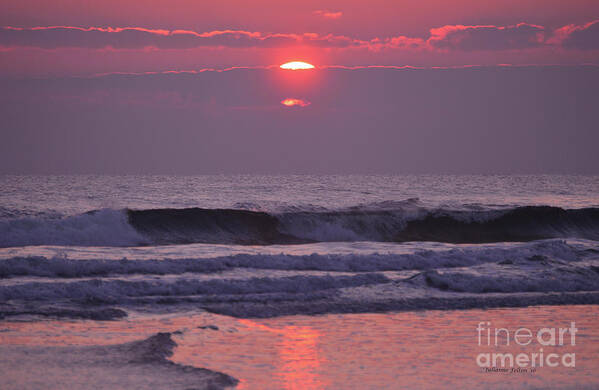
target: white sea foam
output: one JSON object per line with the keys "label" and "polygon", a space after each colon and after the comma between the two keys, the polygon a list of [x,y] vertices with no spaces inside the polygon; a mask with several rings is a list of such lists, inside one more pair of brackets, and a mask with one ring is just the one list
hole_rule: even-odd
{"label": "white sea foam", "polygon": [[[203,273],[223,271],[235,268],[271,269],[280,270],[311,270],[345,272],[367,272],[413,270],[422,270],[455,267],[463,267],[508,260],[518,262],[522,262],[535,257],[542,257],[558,262],[570,262],[580,260],[579,253],[583,250],[591,250],[597,246],[580,240],[577,245],[561,240],[547,240],[529,243],[474,245],[443,245],[437,248],[431,244],[427,250],[415,246],[407,248],[399,245],[368,243],[367,249],[358,250],[355,245],[314,244],[308,247],[320,251],[301,255],[293,252],[310,250],[299,245],[288,248],[288,253],[281,253],[284,249],[280,246],[274,250],[266,247],[256,253],[239,253],[223,256],[215,256],[208,252],[202,257],[190,258],[186,257],[168,258],[175,254],[177,247],[173,247],[163,258],[147,258],[129,259],[124,256],[137,254],[134,249],[117,249],[99,252],[96,259],[77,259],[79,253],[88,256],[88,252],[65,252],[74,258],[33,256],[29,257],[21,256],[10,257],[0,260],[0,277],[29,276],[52,277],[78,277],[129,274],[179,274],[192,272]],[[183,257],[194,252],[193,247],[179,246]],[[159,255],[160,251],[157,247],[156,250],[146,249],[149,254]],[[202,245],[196,245],[195,253],[202,251]],[[387,253],[378,252],[382,249],[387,249]],[[390,252],[394,248],[398,253]],[[60,252],[59,247],[53,250]],[[223,250],[219,246],[215,250]]]}
{"label": "white sea foam", "polygon": [[123,246],[134,246],[148,241],[128,223],[126,212],[122,210],[101,209],[95,212],[61,218],[54,218],[32,217],[0,221],[0,247],[9,247],[35,245]]}
{"label": "white sea foam", "polygon": [[[288,253],[276,253],[276,249],[265,247],[254,248],[247,253],[191,258],[148,258],[143,256],[138,259],[13,257],[0,260],[0,292],[0,315],[31,314],[88,317],[112,315],[95,311],[110,305],[120,308],[136,308],[141,305],[152,310],[164,310],[186,305],[232,315],[261,317],[288,314],[356,311],[503,306],[546,303],[599,303],[599,243],[592,241],[545,240],[527,243],[511,243],[478,245],[422,244],[344,243],[313,244],[306,246],[320,253],[296,254],[309,249],[301,245],[287,247]],[[135,248],[111,248],[112,254],[135,253]],[[189,245],[169,248],[171,254],[179,250],[186,255]],[[159,248],[146,248],[147,255],[160,253]],[[384,247],[389,253],[376,253]]]}
{"label": "white sea foam", "polygon": [[585,266],[579,266],[575,265],[546,267],[524,266],[520,265],[516,267],[509,267],[493,265],[488,265],[466,269],[459,269],[439,271],[427,271],[412,280],[420,279],[428,286],[443,290],[474,293],[504,293],[527,292],[561,292],[584,291],[599,291],[599,273],[592,268]]}

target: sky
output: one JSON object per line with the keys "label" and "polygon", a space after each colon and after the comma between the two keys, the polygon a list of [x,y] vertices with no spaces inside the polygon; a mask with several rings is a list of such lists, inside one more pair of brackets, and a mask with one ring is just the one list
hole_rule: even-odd
{"label": "sky", "polygon": [[[592,0],[484,0],[358,1],[124,0],[82,1],[73,0],[5,0],[0,3],[0,113],[4,119],[0,131],[0,173],[445,173],[599,173],[597,115],[599,78],[599,2]],[[294,60],[314,64],[311,70],[282,70],[279,65]]]}

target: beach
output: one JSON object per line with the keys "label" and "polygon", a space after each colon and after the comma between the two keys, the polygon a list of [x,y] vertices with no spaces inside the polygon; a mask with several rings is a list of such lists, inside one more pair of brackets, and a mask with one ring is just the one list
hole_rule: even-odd
{"label": "beach", "polygon": [[[525,389],[590,389],[598,387],[599,332],[596,322],[599,306],[576,306],[541,306],[513,309],[485,309],[438,311],[417,311],[381,314],[339,314],[316,316],[291,316],[268,319],[240,319],[207,313],[190,312],[173,315],[150,316],[146,314],[133,314],[126,320],[105,322],[56,320],[3,322],[0,333],[2,356],[0,365],[6,389],[37,388],[62,388],[66,382],[73,388],[116,388],[128,383],[136,388],[152,388],[158,382],[169,389],[189,388],[191,382],[201,389],[202,380],[222,371],[238,380],[237,389],[331,389],[414,389],[476,388]],[[575,367],[537,367],[535,371],[518,369],[501,372],[486,371],[477,365],[476,358],[479,353],[496,352],[517,354],[538,352],[540,345],[519,346],[513,342],[507,347],[503,336],[498,347],[478,345],[476,329],[480,321],[488,321],[495,327],[504,327],[513,331],[519,328],[567,327],[574,320],[578,331],[576,345],[541,346],[545,353],[575,353]],[[90,367],[82,360],[76,366],[56,363],[51,357],[69,354],[74,357],[86,356],[81,349],[124,344],[149,338],[161,332],[177,343],[169,360],[182,367],[202,367],[210,369],[209,373],[186,370],[161,371],[162,362],[128,363],[120,367],[110,366],[109,360],[121,361],[117,353],[103,355],[105,367]],[[145,379],[126,376],[128,364],[132,372],[144,375]],[[216,377],[214,386],[227,386],[226,380]],[[161,381],[157,382],[152,372],[163,374]],[[136,371],[134,366],[145,366],[150,369]]]}
{"label": "beach", "polygon": [[72,1],[2,0],[0,8],[0,390],[308,390],[599,389],[599,88],[599,1],[581,0],[456,1],[424,0],[413,1],[147,0]]}
{"label": "beach", "polygon": [[[456,176],[451,179],[439,176],[224,176],[189,177],[55,176],[4,176],[0,228],[0,371],[6,389],[115,388],[208,389],[234,387],[241,389],[518,388],[594,388],[599,380],[593,368],[597,365],[599,329],[596,324],[599,301],[599,214],[596,195],[599,181],[595,176]],[[557,342],[552,341],[541,329],[553,329]]]}

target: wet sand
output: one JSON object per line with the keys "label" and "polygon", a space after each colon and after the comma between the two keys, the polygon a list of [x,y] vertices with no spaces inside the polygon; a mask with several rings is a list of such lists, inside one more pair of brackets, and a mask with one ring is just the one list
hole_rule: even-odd
{"label": "wet sand", "polygon": [[[42,388],[83,388],[84,380],[72,376],[88,373],[90,369],[70,370],[68,364],[57,365],[57,360],[68,363],[69,356],[85,356],[91,367],[95,358],[91,360],[88,347],[121,345],[150,338],[160,332],[167,332],[176,345],[159,370],[136,368],[138,388],[154,388],[158,384],[171,383],[173,388],[190,388],[224,387],[232,382],[201,382],[202,373],[218,379],[220,372],[239,380],[238,389],[412,389],[497,388],[522,389],[553,388],[590,389],[599,388],[599,305],[580,306],[546,306],[519,308],[408,312],[376,314],[333,314],[318,316],[291,316],[266,319],[240,319],[202,312],[158,316],[132,312],[127,319],[117,321],[13,320],[0,322],[0,375],[7,389],[35,389],[43,372],[52,372],[52,379]],[[535,370],[495,371],[478,367],[476,359],[480,353],[498,353],[527,354],[538,353],[541,348],[544,354],[575,354],[575,367],[536,365]],[[572,346],[566,333],[564,346],[542,346],[535,340],[526,346],[517,345],[512,336],[516,329],[526,327],[535,332],[542,328],[567,328],[572,322],[577,326],[576,344]],[[120,382],[109,376],[126,376],[128,366],[139,363],[130,359],[113,366],[105,365],[105,377],[97,376],[93,388],[107,388]],[[497,348],[491,335],[491,346],[487,346],[483,331],[480,346],[477,325],[489,322],[490,329],[505,328],[511,332],[511,344],[507,347],[504,333],[500,333]],[[105,359],[122,359],[123,346],[102,355]],[[152,381],[152,374],[161,373],[161,380]],[[209,369],[205,372],[194,371],[192,367]]]}

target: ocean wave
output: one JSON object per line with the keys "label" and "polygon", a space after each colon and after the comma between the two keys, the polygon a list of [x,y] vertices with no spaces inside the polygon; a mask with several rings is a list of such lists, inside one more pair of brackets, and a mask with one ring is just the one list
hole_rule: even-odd
{"label": "ocean wave", "polygon": [[242,317],[266,317],[290,314],[307,314],[429,309],[456,309],[478,307],[505,307],[538,304],[599,304],[599,243],[592,241],[555,239],[530,242],[475,245],[441,245],[441,249],[420,250],[417,246],[409,253],[355,253],[296,255],[266,253],[242,254],[209,258],[137,259],[80,259],[29,257],[15,257],[0,261],[0,316],[34,315],[108,319],[124,316],[122,310],[141,310],[151,312],[167,312],[199,309]]}
{"label": "ocean wave", "polygon": [[87,246],[139,246],[150,242],[130,224],[126,212],[122,210],[103,209],[77,215],[59,218],[30,217],[0,221],[0,247],[8,247],[40,245]]}
{"label": "ocean wave", "polygon": [[320,271],[341,272],[370,272],[416,270],[462,267],[507,261],[527,263],[530,259],[542,258],[558,263],[574,262],[589,256],[587,252],[562,240],[547,240],[528,243],[509,244],[511,246],[494,245],[463,247],[456,247],[446,250],[417,250],[412,253],[326,254],[293,255],[285,254],[241,254],[211,258],[155,259],[142,260],[130,259],[70,259],[62,257],[48,258],[39,256],[33,257],[25,257],[19,256],[0,260],[0,277],[32,277],[63,278],[96,277],[139,274],[162,275],[177,275],[187,273],[210,273],[226,271],[236,268],[245,268],[269,270]]}
{"label": "ocean wave", "polygon": [[205,243],[250,245],[293,244],[316,242],[349,241],[405,242],[412,241],[431,241],[453,243],[480,243],[528,241],[553,238],[576,238],[599,240],[599,208],[568,209],[546,206],[526,206],[500,209],[480,207],[468,207],[426,208],[413,199],[401,202],[383,202],[379,204],[359,206],[338,210],[316,211],[291,211],[276,213],[231,209],[203,209],[199,208],[177,209],[118,210],[104,209],[59,219],[31,218],[14,219],[0,222],[0,247],[36,245],[113,246],[127,246]]}
{"label": "ocean wave", "polygon": [[370,273],[351,276],[305,276],[301,275],[289,277],[275,278],[223,279],[206,280],[180,279],[174,281],[141,281],[107,280],[98,279],[70,282],[34,282],[8,286],[0,286],[0,301],[22,300],[27,301],[45,301],[68,300],[83,303],[115,303],[124,304],[141,297],[184,297],[198,295],[243,295],[247,300],[247,295],[256,294],[281,293],[294,294],[311,293],[316,291],[369,285],[373,284],[388,283],[389,279],[381,274]]}
{"label": "ocean wave", "polygon": [[[533,273],[524,267],[487,267],[484,273],[478,272],[476,268],[463,270],[453,270],[441,272],[434,270],[424,272],[413,278],[412,281],[422,280],[427,286],[446,291],[473,293],[482,294],[487,293],[556,292],[599,291],[599,269],[594,266],[586,266],[582,265],[574,266],[570,265],[566,267],[557,267],[535,268]],[[496,272],[490,272],[493,268]]]}

